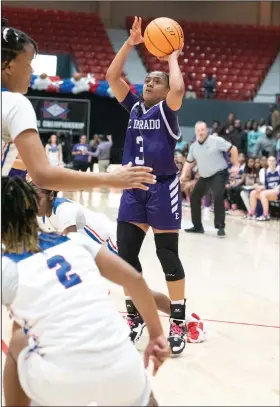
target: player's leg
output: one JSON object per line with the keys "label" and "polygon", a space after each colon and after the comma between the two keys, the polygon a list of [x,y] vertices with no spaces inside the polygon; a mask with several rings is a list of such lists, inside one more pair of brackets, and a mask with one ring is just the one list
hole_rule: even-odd
{"label": "player's leg", "polygon": [[180,354],[184,350],[186,343],[186,335],[187,333],[185,321],[186,317],[185,282],[185,275],[183,267],[178,254],[178,246],[179,230],[162,230],[153,228],[157,255],[162,267],[165,277],[168,289],[170,300],[170,307],[171,311],[170,316],[170,329],[168,339],[173,354]]}
{"label": "player's leg", "polygon": [[191,212],[192,222],[194,226],[191,228],[185,230],[186,232],[195,233],[204,233],[204,231],[201,219],[201,201],[203,196],[204,196],[208,189],[207,181],[204,179],[200,177],[196,183],[192,192],[191,199]]}
{"label": "player's leg", "polygon": [[255,214],[257,205],[257,202],[260,196],[260,194],[258,190],[254,190],[252,191],[251,191],[249,199],[250,203],[250,211],[248,215],[248,219],[253,219],[255,218]]}
{"label": "player's leg", "polygon": [[20,384],[18,373],[17,365],[18,357],[22,350],[27,347],[28,342],[28,338],[21,329],[14,332],[9,346],[9,350],[6,359],[4,370],[3,382],[5,402],[5,406],[30,406],[30,400],[23,390]]}
{"label": "player's leg", "polygon": [[260,217],[256,219],[262,221],[268,220],[270,219],[269,210],[269,201],[276,201],[278,197],[279,193],[277,189],[273,189],[269,190],[265,190],[260,193],[260,199],[263,209],[263,215]]}
{"label": "player's leg", "polygon": [[154,396],[153,392],[152,391],[149,402],[148,407],[157,407],[158,405],[158,404]]}

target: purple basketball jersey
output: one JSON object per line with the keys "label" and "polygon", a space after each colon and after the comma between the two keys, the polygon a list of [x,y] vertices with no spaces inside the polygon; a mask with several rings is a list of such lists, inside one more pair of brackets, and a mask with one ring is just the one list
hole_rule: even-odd
{"label": "purple basketball jersey", "polygon": [[279,170],[276,169],[274,172],[271,172],[268,168],[265,173],[265,183],[266,189],[273,189],[277,187],[280,183],[280,174]]}
{"label": "purple basketball jersey", "polygon": [[[131,162],[135,165],[139,166],[143,165],[153,168],[153,172],[158,176],[164,176],[176,174],[178,170],[174,161],[174,152],[177,141],[181,135],[178,120],[178,112],[172,111],[167,105],[165,100],[148,109],[146,109],[137,96],[129,92],[122,104],[130,114],[130,117],[127,130],[123,158],[123,165],[127,164]],[[142,111],[139,115],[139,103]]]}

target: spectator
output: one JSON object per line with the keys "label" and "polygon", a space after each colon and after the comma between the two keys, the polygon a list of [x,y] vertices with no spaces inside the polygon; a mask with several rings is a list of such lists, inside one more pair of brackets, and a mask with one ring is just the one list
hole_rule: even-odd
{"label": "spectator", "polygon": [[227,141],[232,142],[230,141],[234,132],[234,126],[233,124],[229,124],[227,128],[225,128],[223,133],[220,134],[220,136],[224,138]]}
{"label": "spectator", "polygon": [[179,177],[181,173],[185,162],[185,158],[183,154],[180,152],[178,150],[175,154],[174,159],[174,161],[178,169],[179,175]]}
{"label": "spectator", "polygon": [[248,132],[247,140],[248,144],[247,145],[247,154],[249,157],[254,156],[256,143],[257,143],[258,139],[262,137],[263,135],[258,129],[258,123],[257,121],[253,121],[252,128],[253,129]]}
{"label": "spectator", "polygon": [[258,185],[259,183],[258,172],[255,167],[255,161],[253,158],[249,158],[244,172],[244,184],[241,189],[242,189],[240,194],[241,198],[248,213],[249,213],[250,209],[250,205],[249,196],[251,191],[255,189]]}
{"label": "spectator", "polygon": [[232,133],[230,135],[230,140],[229,140],[233,145],[237,147],[239,153],[241,153],[246,154],[247,150],[247,133],[243,130],[242,129],[241,121],[239,119],[235,119],[234,124],[234,129]]}
{"label": "spectator", "polygon": [[263,118],[259,120],[259,125],[258,130],[263,133],[265,134],[266,129],[267,127],[266,122],[264,118]]}
{"label": "spectator", "polygon": [[254,155],[257,157],[265,156],[267,157],[272,155],[275,156],[276,154],[276,140],[273,136],[273,131],[268,127],[267,127],[264,135],[260,138],[258,140],[255,146],[255,150]]}
{"label": "spectator", "polygon": [[187,142],[183,140],[182,135],[178,140],[176,144],[175,150],[177,150],[181,152],[183,152],[184,149],[187,143]]}
{"label": "spectator", "polygon": [[276,134],[276,153],[277,163],[279,166],[280,162],[280,128]]}
{"label": "spectator", "polygon": [[[99,137],[96,133],[90,141],[89,143],[92,152],[96,152],[97,147],[99,143],[100,142]],[[90,171],[93,172],[94,170],[94,164],[97,163],[98,163],[98,161],[97,157],[92,157],[94,156],[89,155],[89,163]]]}
{"label": "spectator", "polygon": [[253,120],[249,119],[251,120],[249,120],[245,123],[244,130],[247,134],[253,129]]}
{"label": "spectator", "polygon": [[268,124],[274,129],[279,125],[280,127],[280,112],[276,104],[272,104],[274,105],[270,105],[269,109],[270,111],[268,119]]}
{"label": "spectator", "polygon": [[213,135],[218,136],[219,134],[220,129],[221,125],[220,121],[216,120],[214,120],[212,126],[212,130],[211,128],[210,134]]}
{"label": "spectator", "polygon": [[58,143],[57,135],[53,134],[48,141],[48,143],[45,147],[45,149],[49,162],[51,166],[62,166],[63,164],[62,148],[61,144]]}
{"label": "spectator", "polygon": [[265,168],[266,170],[267,166],[267,158],[266,156],[262,156],[260,160],[260,166],[261,168]]}
{"label": "spectator", "polygon": [[251,192],[250,197],[250,211],[247,219],[255,219],[255,213],[258,199],[260,200],[262,205],[263,211],[263,215],[257,218],[257,220],[262,221],[266,221],[270,220],[269,209],[269,201],[275,201],[279,199],[280,187],[279,189],[280,181],[280,176],[279,169],[275,166],[277,165],[275,156],[270,156],[268,159],[268,167],[265,171],[265,180],[264,186],[258,186],[255,190]]}
{"label": "spectator", "polygon": [[89,154],[88,154],[91,149],[89,145],[90,144],[86,144],[87,138],[85,135],[81,135],[83,136],[80,136],[80,143],[75,144],[72,150],[72,155],[74,156],[74,160],[73,165],[74,165],[74,169],[78,171],[81,170],[82,172],[86,172],[89,164],[88,161]]}
{"label": "spectator", "polygon": [[213,75],[212,73],[208,73],[203,82],[204,92],[204,97],[205,99],[209,99],[213,98],[216,90],[216,79]]}
{"label": "spectator", "polygon": [[241,190],[244,183],[245,176],[244,173],[245,156],[243,154],[239,154],[239,170],[238,174],[229,176],[229,184],[226,185],[226,191],[229,204],[229,205],[233,212],[237,210],[235,209],[239,209],[243,208],[243,202],[240,196]]}
{"label": "spectator", "polygon": [[185,82],[185,87],[186,91],[185,96],[186,99],[197,99],[197,97],[196,93],[193,88],[192,81],[193,83],[193,79],[190,73],[187,73],[187,74]]}
{"label": "spectator", "polygon": [[243,171],[244,173],[246,166],[246,158],[244,153],[239,153],[239,169]]}
{"label": "spectator", "polygon": [[218,135],[223,135],[227,134],[227,131],[229,127],[230,126],[234,125],[235,120],[235,116],[234,113],[229,113],[228,116],[226,123],[220,128],[220,134]]}
{"label": "spectator", "polygon": [[111,135],[105,136],[107,135],[101,135],[100,138],[100,142],[97,147],[96,151],[93,154],[91,151],[90,155],[98,158],[99,170],[99,172],[107,172],[108,168],[110,164],[110,157],[111,149],[113,144]]}

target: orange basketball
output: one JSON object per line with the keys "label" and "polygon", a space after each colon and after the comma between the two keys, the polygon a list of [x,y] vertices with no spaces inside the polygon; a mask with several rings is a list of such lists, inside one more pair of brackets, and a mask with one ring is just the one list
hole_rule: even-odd
{"label": "orange basketball", "polygon": [[148,25],[145,30],[144,35],[144,42],[146,47],[150,53],[157,57],[162,57],[170,54],[178,49],[182,48],[184,41],[184,34],[182,29],[180,25],[175,21],[169,18],[163,17],[152,20]]}

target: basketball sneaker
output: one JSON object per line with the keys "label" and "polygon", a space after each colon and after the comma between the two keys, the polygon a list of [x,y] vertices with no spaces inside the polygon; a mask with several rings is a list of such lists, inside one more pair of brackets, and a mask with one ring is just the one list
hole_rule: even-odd
{"label": "basketball sneaker", "polygon": [[169,343],[172,355],[177,355],[181,354],[184,350],[186,345],[186,338],[187,330],[185,321],[179,320],[174,319],[170,318],[170,327],[169,334],[167,339]]}
{"label": "basketball sneaker", "polygon": [[258,221],[269,221],[270,219],[270,215],[263,215],[258,217],[255,219]]}
{"label": "basketball sneaker", "polygon": [[136,343],[142,335],[144,328],[146,325],[144,321],[141,316],[137,313],[138,314],[129,314],[126,316],[126,320],[130,329],[130,338],[133,343]]}
{"label": "basketball sneaker", "polygon": [[206,333],[204,328],[204,324],[203,322],[197,314],[193,313],[186,319],[187,333],[187,342],[190,343],[197,343],[204,342],[206,339]]}

